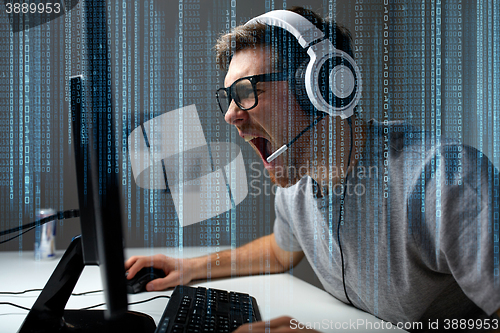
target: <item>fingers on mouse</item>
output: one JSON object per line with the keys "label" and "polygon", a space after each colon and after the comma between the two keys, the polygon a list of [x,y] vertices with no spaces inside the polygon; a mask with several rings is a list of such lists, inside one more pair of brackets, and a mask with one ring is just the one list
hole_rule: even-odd
{"label": "fingers on mouse", "polygon": [[134,294],[144,292],[146,291],[146,285],[151,281],[159,278],[163,278],[166,276],[163,270],[151,267],[143,267],[140,271],[136,273],[134,277],[127,281],[127,292],[130,294]]}

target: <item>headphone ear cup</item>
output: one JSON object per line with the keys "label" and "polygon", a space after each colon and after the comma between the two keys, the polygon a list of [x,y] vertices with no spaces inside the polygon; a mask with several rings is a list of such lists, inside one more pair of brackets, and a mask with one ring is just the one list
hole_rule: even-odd
{"label": "headphone ear cup", "polygon": [[[358,79],[354,68],[350,62],[342,56],[336,55],[332,55],[322,64],[318,74],[316,82],[311,82],[311,86],[317,95],[322,97],[326,103],[335,109],[343,109],[352,102],[356,95],[358,87]],[[316,114],[318,110],[311,101],[311,98],[308,94],[306,88],[306,71],[310,61],[305,59],[298,67],[292,80],[290,83],[297,100],[302,109],[311,114]]]}
{"label": "headphone ear cup", "polygon": [[327,103],[335,108],[342,108],[350,104],[355,97],[357,90],[357,79],[354,68],[348,60],[339,55],[333,55],[324,62],[320,70],[318,77],[318,83],[319,93]]}
{"label": "headphone ear cup", "polygon": [[295,75],[291,83],[291,86],[298,102],[302,109],[311,114],[316,113],[317,109],[314,107],[309,98],[306,89],[305,81],[306,75],[306,71],[309,60],[306,60],[300,64],[295,72]]}

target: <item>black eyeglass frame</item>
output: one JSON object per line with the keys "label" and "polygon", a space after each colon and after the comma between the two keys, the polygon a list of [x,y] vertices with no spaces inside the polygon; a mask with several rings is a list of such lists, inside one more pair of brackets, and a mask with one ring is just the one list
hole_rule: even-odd
{"label": "black eyeglass frame", "polygon": [[[288,79],[287,72],[278,72],[274,73],[269,73],[250,76],[240,78],[233,82],[230,87],[224,88],[219,88],[216,92],[216,98],[221,112],[224,116],[228,110],[223,110],[220,100],[220,91],[225,91],[227,96],[228,102],[227,104],[229,109],[232,99],[241,110],[247,111],[255,108],[258,104],[258,98],[256,84],[259,82],[264,82],[285,81]],[[245,108],[241,104],[237,95],[233,96],[233,88],[236,84],[243,80],[249,80],[251,83],[255,98],[255,103],[250,107]]]}

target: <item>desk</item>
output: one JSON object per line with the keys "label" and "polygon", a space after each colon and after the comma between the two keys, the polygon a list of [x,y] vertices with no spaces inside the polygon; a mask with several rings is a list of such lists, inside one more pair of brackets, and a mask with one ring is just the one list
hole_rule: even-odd
{"label": "desk", "polygon": [[[283,315],[288,315],[304,323],[318,323],[321,332],[337,331],[334,326],[344,324],[342,331],[366,332],[371,331],[381,332],[389,331],[385,322],[381,329],[381,321],[370,314],[360,311],[337,300],[325,292],[287,273],[200,281],[191,285],[244,292],[256,297],[263,321]],[[0,252],[1,273],[0,278],[0,291],[21,291],[29,289],[43,288],[63,253],[58,250],[57,259],[50,261],[34,261],[33,252],[25,252]],[[17,331],[27,314],[27,311],[6,305],[0,305],[0,332],[5,333],[13,333]],[[159,253],[174,257],[193,257],[207,254],[208,248],[184,248],[182,253],[176,248],[128,249],[124,252],[126,258],[132,255],[151,255]],[[74,293],[103,289],[98,266],[86,266],[75,288]],[[169,299],[161,298],[145,303],[129,306],[130,310],[147,313],[158,323]],[[67,305],[67,309],[77,309],[105,302],[103,292],[81,296],[72,296]],[[0,302],[9,302],[28,307],[34,303],[39,292],[32,292],[14,296],[0,295]],[[129,302],[139,301],[158,295],[170,295],[172,291],[144,293],[129,296]],[[390,332],[398,332],[392,328]]]}

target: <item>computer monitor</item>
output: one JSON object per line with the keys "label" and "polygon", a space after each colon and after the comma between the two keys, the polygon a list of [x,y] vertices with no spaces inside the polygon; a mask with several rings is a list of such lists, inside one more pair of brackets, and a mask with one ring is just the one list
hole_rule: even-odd
{"label": "computer monitor", "polygon": [[[127,296],[124,263],[120,198],[116,172],[107,173],[107,168],[99,168],[99,164],[106,160],[107,152],[114,151],[113,140],[107,140],[103,144],[103,133],[112,133],[112,122],[108,122],[106,112],[97,114],[98,110],[94,107],[92,116],[87,113],[84,82],[82,76],[71,78],[71,100],[74,152],[77,175],[77,181],[82,235],[73,240],[25,320],[19,332],[55,332],[61,331],[96,332],[114,331],[129,332],[152,332],[155,328],[154,321],[149,317],[139,313],[127,311]],[[77,281],[85,265],[99,265],[102,276],[107,310],[64,310],[65,306]],[[95,120],[91,127],[91,120]]]}
{"label": "computer monitor", "polygon": [[[88,63],[87,76],[75,76],[70,79],[73,142],[77,181],[81,228],[82,234],[72,241],[20,328],[18,332],[107,332],[153,332],[156,328],[153,319],[146,315],[135,312],[127,311],[127,296],[124,263],[121,209],[117,165],[113,123],[111,84],[108,80],[109,68],[106,60],[109,56],[107,49],[106,8],[105,1],[88,1],[86,5],[87,14],[86,27],[88,36],[87,41]],[[107,310],[66,310],[65,306],[74,288],[85,265],[99,265],[102,278]]]}

